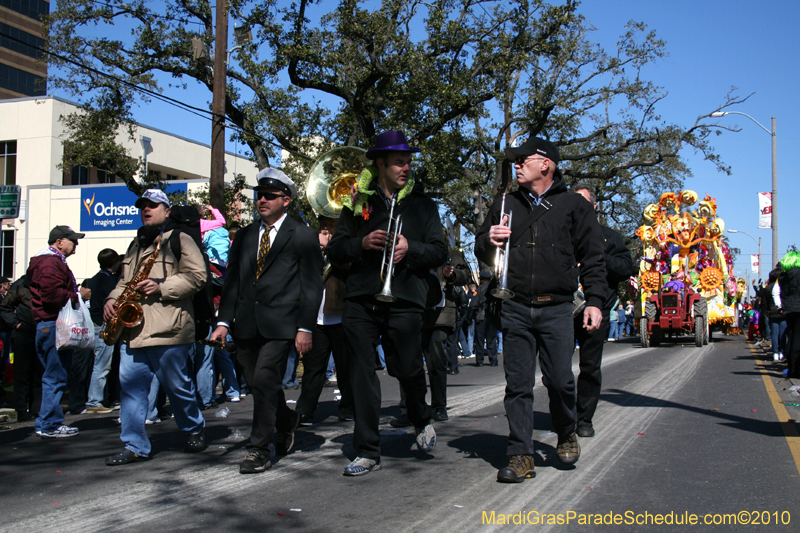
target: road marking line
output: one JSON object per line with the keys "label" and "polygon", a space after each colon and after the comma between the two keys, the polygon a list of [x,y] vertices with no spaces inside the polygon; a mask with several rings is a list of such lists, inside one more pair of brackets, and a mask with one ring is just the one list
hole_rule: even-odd
{"label": "road marking line", "polygon": [[790,422],[791,418],[779,395],[770,375],[767,372],[766,366],[757,353],[752,344],[749,347],[759,367],[766,390],[783,431],[789,448],[793,456],[798,473],[800,473],[800,437],[796,423]]}

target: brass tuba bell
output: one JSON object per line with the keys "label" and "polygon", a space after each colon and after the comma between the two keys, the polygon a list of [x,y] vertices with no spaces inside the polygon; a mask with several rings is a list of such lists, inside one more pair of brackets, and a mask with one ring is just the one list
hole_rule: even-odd
{"label": "brass tuba bell", "polygon": [[307,198],[312,209],[317,215],[335,219],[339,217],[343,206],[342,200],[352,195],[352,187],[361,171],[371,163],[365,156],[366,150],[357,147],[345,146],[329,151],[316,160],[310,171],[306,189]]}

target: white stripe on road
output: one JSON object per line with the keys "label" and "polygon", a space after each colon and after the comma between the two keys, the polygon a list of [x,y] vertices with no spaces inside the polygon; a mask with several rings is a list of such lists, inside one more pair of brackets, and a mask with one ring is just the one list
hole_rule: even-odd
{"label": "white stripe on road", "polygon": [[[352,432],[351,427],[338,428],[316,434],[326,440],[323,445],[307,450],[300,449],[281,459],[279,464],[263,474],[248,476],[239,475],[237,466],[242,457],[222,456],[218,464],[181,467],[181,471],[170,471],[165,479],[128,485],[89,499],[85,493],[74,503],[69,503],[63,496],[58,510],[52,513],[42,514],[22,521],[0,525],[0,531],[57,530],[63,533],[75,532],[132,529],[173,513],[179,513],[213,499],[256,489],[260,491],[268,490],[268,485],[308,469],[331,468],[330,461],[345,464],[346,460],[342,453],[342,444],[333,440]],[[453,418],[483,410],[502,402],[504,393],[503,384],[493,384],[452,395],[448,402],[452,407],[447,410]],[[632,347],[604,356],[603,366],[607,367],[652,351]],[[598,417],[598,424],[607,427],[619,422]],[[441,510],[436,510],[437,517],[434,523],[446,524],[446,529],[452,529],[451,524],[440,519]],[[573,373],[578,371],[577,362],[573,367]],[[699,352],[691,351],[696,358]],[[536,488],[541,483],[537,477]],[[543,387],[538,383],[536,390]]]}

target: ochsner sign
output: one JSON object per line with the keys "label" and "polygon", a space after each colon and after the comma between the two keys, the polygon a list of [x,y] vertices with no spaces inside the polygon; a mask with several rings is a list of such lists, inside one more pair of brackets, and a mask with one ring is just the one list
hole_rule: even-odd
{"label": "ochsner sign", "polygon": [[[142,226],[139,210],[134,205],[138,197],[125,186],[112,186],[87,187],[82,189],[81,198],[81,220],[80,231],[84,232],[91,231],[110,231],[135,230]],[[186,192],[187,188],[186,184],[168,186],[168,192]]]}

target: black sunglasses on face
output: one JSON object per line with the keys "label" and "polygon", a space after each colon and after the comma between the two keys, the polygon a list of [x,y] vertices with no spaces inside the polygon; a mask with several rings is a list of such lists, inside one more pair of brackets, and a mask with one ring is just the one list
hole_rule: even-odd
{"label": "black sunglasses on face", "polygon": [[260,199],[273,200],[277,198],[283,197],[287,196],[282,194],[270,192],[258,192],[257,194],[257,198]]}

